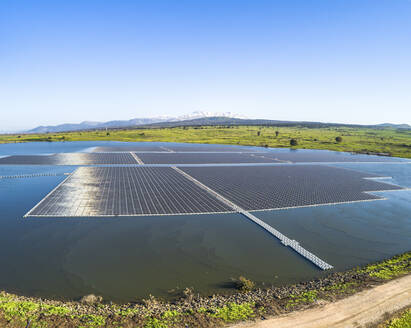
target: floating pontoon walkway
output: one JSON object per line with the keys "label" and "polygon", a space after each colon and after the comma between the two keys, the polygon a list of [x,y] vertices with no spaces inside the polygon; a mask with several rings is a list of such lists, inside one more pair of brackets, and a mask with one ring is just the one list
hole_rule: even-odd
{"label": "floating pontoon walkway", "polygon": [[136,161],[139,165],[143,165],[144,164],[141,160],[135,153],[131,152],[130,153],[132,156]]}
{"label": "floating pontoon walkway", "polygon": [[221,195],[194,178],[190,175],[176,167],[172,168],[178,172],[197,185],[211,194],[226,205],[232,208],[236,212],[241,214],[249,219],[280,240],[283,245],[291,247],[295,251],[299,254],[304,257],[323,270],[328,270],[334,267],[319,258],[315,255],[303,248],[298,242],[287,237],[280,232],[256,217],[252,214],[238,206]]}
{"label": "floating pontoon walkway", "polygon": [[0,179],[9,179],[26,178],[43,177],[48,176],[61,176],[70,175],[70,173],[34,173],[30,174],[24,174],[12,175],[0,176]]}

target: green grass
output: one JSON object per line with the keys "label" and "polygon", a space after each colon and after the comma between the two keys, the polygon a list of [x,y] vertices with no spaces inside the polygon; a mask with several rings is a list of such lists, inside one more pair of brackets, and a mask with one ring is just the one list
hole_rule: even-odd
{"label": "green grass", "polygon": [[215,309],[213,314],[211,316],[222,319],[225,322],[232,322],[250,319],[250,318],[254,317],[254,303],[250,303],[246,302],[241,304],[231,303],[223,307]]}
{"label": "green grass", "polygon": [[363,269],[360,269],[357,271],[366,273],[370,276],[386,280],[392,279],[398,276],[406,274],[411,271],[411,263],[410,265],[411,257],[411,252],[409,252],[404,254],[400,255],[388,260],[375,264],[369,265]]}
{"label": "green grass", "polygon": [[[403,275],[409,274],[411,271],[411,252],[408,252],[374,264],[369,264],[363,268],[359,268],[355,270],[358,273],[367,275],[372,278],[377,278],[383,280],[390,280]],[[293,309],[302,305],[314,303],[318,299],[322,298],[326,299],[330,296],[343,295],[347,295],[352,294],[361,289],[361,284],[356,281],[339,283],[316,290],[310,290],[297,295],[292,294],[290,295],[286,305],[286,309]]]}
{"label": "green grass", "polygon": [[43,320],[39,320],[41,316],[44,320],[44,317],[55,316],[59,316],[63,317],[71,313],[71,310],[69,308],[62,306],[57,306],[28,301],[16,300],[9,296],[8,295],[0,294],[0,312],[7,321],[11,321],[16,322],[25,323],[29,321],[31,322],[31,327],[42,327],[47,325]]}
{"label": "green grass", "polygon": [[318,291],[314,290],[311,290],[298,295],[290,295],[290,299],[287,304],[287,308],[291,308],[301,304],[308,304],[312,303],[316,301],[318,297]]}
{"label": "green grass", "polygon": [[384,327],[385,328],[411,328],[411,311],[410,309],[406,311],[403,314],[396,318],[390,320]]}
{"label": "green grass", "polygon": [[160,318],[152,317],[148,317],[146,322],[144,326],[144,328],[167,328],[171,325],[175,324],[179,321],[182,314],[182,313],[179,312],[174,310],[172,311],[170,310],[163,313]]}
{"label": "green grass", "polygon": [[[205,126],[201,127],[189,127],[145,129],[110,130],[108,135],[105,131],[91,131],[60,133],[16,135],[0,135],[0,143],[8,143],[42,141],[118,141],[138,142],[147,141],[205,143],[277,147],[290,147],[290,141],[293,137],[298,141],[298,145],[292,148],[323,149],[342,151],[387,153],[393,156],[411,158],[411,130],[394,129],[388,128],[380,129],[345,127],[311,128],[295,126],[291,127],[239,126],[230,127],[224,126]],[[336,137],[343,137],[341,142],[336,142]],[[280,131],[277,137],[275,131]]]}
{"label": "green grass", "polygon": [[356,288],[358,284],[354,282],[350,282],[346,283],[343,283],[335,284],[325,288],[322,289],[325,291],[329,291],[337,293],[346,293],[355,292],[355,286]]}
{"label": "green grass", "polygon": [[106,321],[105,317],[100,315],[86,314],[81,316],[80,315],[80,319],[83,324],[83,325],[79,327],[85,328],[96,328],[104,326]]}
{"label": "green grass", "polygon": [[8,295],[0,294],[0,312],[7,321],[15,323],[21,323],[24,327],[30,320],[30,327],[47,327],[47,317],[69,317],[72,319],[79,319],[82,323],[82,325],[78,327],[97,328],[105,325],[105,320],[104,316],[91,314],[79,315],[72,314],[73,310],[68,307],[43,304],[40,302],[27,301],[15,299]]}

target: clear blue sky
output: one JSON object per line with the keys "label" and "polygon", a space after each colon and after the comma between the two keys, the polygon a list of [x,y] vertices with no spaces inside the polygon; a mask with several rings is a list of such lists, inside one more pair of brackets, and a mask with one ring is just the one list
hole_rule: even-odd
{"label": "clear blue sky", "polygon": [[179,115],[198,110],[217,112],[230,111],[254,118],[360,123],[411,123],[411,0],[365,1],[357,0],[301,1],[225,0],[113,1],[103,0],[37,1],[0,0],[0,130],[12,130],[40,125],[91,120],[100,121],[162,115]]}

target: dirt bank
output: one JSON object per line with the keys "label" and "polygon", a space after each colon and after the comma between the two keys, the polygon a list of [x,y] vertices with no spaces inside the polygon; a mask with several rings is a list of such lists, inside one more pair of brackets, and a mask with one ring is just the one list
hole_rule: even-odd
{"label": "dirt bank", "polygon": [[237,324],[231,327],[242,328],[292,328],[296,327],[303,328],[323,328],[334,327],[332,328],[362,327],[382,319],[386,313],[393,313],[407,306],[411,306],[411,275],[406,276],[372,288],[333,303],[327,303],[318,307],[313,308],[288,314],[258,322]]}

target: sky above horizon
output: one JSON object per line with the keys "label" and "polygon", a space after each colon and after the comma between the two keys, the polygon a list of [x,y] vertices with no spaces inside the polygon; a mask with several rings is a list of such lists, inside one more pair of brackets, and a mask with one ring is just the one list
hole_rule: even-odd
{"label": "sky above horizon", "polygon": [[411,0],[389,0],[385,1],[339,0],[328,1],[302,0],[267,1],[263,0],[177,0],[162,1],[92,0],[45,1],[1,0],[0,5],[0,132],[32,128],[36,126],[87,121],[102,121],[161,116],[178,116],[196,111],[233,112],[251,118],[365,124],[375,124],[387,122],[411,124]]}

